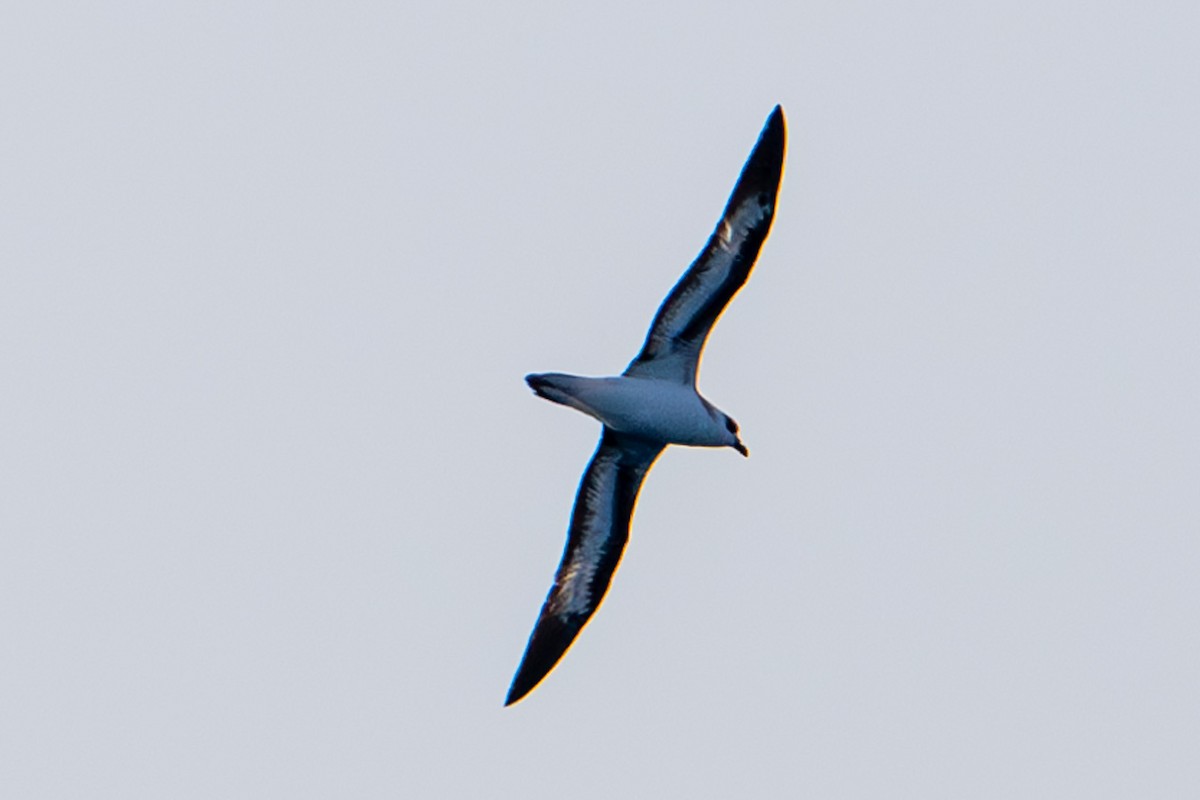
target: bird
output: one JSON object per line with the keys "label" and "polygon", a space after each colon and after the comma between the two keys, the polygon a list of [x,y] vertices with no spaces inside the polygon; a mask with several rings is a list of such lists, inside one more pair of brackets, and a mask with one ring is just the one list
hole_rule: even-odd
{"label": "bird", "polygon": [[522,700],[553,670],[602,602],[625,548],[637,497],[646,474],[668,444],[730,448],[748,457],[736,421],[701,396],[695,384],[704,343],[719,316],[747,279],[772,226],[785,157],[786,127],[782,106],[774,106],[740,174],[715,229],[703,249],[660,305],[640,351],[620,376],[589,377],[558,373],[529,374],[524,379],[537,396],[581,411],[603,423],[599,444],[581,479],[570,520],[565,551],[507,694],[505,707]]}

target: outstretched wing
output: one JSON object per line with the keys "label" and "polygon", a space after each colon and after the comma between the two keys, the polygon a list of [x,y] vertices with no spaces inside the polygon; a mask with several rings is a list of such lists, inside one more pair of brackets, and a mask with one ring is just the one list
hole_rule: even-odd
{"label": "outstretched wing", "polygon": [[624,372],[627,376],[656,378],[694,384],[701,351],[712,326],[733,296],[746,281],[771,226],[783,167],[786,134],[782,108],[776,105],[743,169],[717,226],[702,252],[674,287],[658,310],[641,351]]}
{"label": "outstretched wing", "polygon": [[554,668],[602,601],[627,541],[631,517],[643,478],[665,446],[625,435],[605,428],[599,445],[581,481],[572,514],[566,547],[551,590],[543,606],[504,704],[511,705],[524,697]]}

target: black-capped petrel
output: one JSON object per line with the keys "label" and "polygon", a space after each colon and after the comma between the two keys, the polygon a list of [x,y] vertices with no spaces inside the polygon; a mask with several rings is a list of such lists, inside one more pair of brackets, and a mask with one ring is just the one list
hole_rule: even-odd
{"label": "black-capped petrel", "polygon": [[748,277],[772,223],[784,160],[785,126],[782,108],[776,105],[744,167],[722,215],[707,244],[658,309],[641,351],[619,377],[584,377],[558,373],[530,374],[525,380],[538,396],[582,411],[604,423],[600,443],[583,476],[574,504],[564,555],[508,693],[505,706],[521,700],[554,668],[602,601],[625,546],[636,499],[645,475],[667,444],[732,448],[748,456],[734,420],[702,397],[695,388],[698,363],[707,336],[720,314]]}

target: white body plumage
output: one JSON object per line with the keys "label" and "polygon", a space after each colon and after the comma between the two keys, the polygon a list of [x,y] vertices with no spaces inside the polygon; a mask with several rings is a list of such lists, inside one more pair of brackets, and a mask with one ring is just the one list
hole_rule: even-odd
{"label": "white body plumage", "polygon": [[699,395],[693,386],[669,380],[623,376],[603,377],[588,377],[557,373],[528,375],[527,380],[540,397],[583,411],[615,431],[632,435],[650,442],[696,446],[721,447],[728,446],[744,452],[734,421]]}

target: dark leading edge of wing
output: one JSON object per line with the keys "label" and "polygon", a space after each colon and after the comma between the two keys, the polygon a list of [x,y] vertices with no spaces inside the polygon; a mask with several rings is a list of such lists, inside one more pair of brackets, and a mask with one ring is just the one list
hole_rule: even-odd
{"label": "dark leading edge of wing", "polygon": [[782,108],[776,105],[737,181],[720,221],[702,252],[675,286],[658,310],[641,351],[625,371],[624,375],[652,377],[694,384],[701,350],[714,323],[733,296],[746,281],[771,226],[783,167],[786,133]]}
{"label": "dark leading edge of wing", "polygon": [[506,707],[522,699],[554,668],[602,601],[623,552],[636,499],[645,475],[665,446],[620,434],[605,427],[599,446],[582,478],[572,514],[566,548],[552,588],[544,604],[506,699]]}

